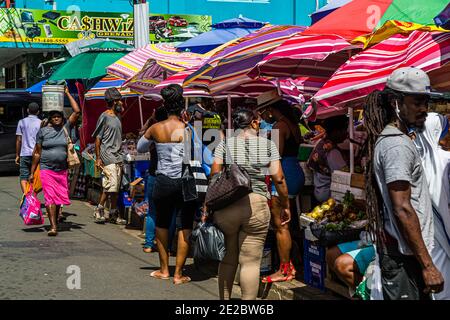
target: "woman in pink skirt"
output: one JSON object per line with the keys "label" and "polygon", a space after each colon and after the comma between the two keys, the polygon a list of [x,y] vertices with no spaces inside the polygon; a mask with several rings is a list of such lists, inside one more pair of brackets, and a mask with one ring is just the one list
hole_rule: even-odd
{"label": "woman in pink skirt", "polygon": [[50,111],[48,117],[48,124],[43,126],[39,131],[36,138],[36,144],[33,156],[32,166],[29,181],[33,182],[34,171],[40,163],[40,172],[46,207],[50,222],[50,229],[47,236],[57,236],[57,216],[62,205],[70,205],[68,183],[67,142],[67,136],[78,120],[80,113],[80,109],[77,103],[66,88],[65,92],[70,102],[73,112],[67,121],[65,121],[63,113],[59,111]]}

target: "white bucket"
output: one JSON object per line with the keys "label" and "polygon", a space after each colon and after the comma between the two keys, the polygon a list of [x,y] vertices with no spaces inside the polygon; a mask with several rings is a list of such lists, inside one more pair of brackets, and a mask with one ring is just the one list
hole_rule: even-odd
{"label": "white bucket", "polygon": [[42,88],[42,108],[43,112],[56,111],[64,112],[64,93],[65,87],[62,85],[43,85]]}

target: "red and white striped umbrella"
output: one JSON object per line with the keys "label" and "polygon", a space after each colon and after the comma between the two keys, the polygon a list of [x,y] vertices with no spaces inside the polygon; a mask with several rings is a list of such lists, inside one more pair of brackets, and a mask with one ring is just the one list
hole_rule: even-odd
{"label": "red and white striped umbrella", "polygon": [[382,90],[389,75],[398,68],[412,66],[422,69],[430,75],[432,87],[436,89],[450,91],[450,82],[449,78],[450,68],[450,33],[414,31],[406,35],[398,34],[354,56],[342,66],[335,73],[316,94],[313,98],[317,104],[317,117],[324,118],[347,112],[346,106],[361,106],[364,98],[374,90]]}
{"label": "red and white striped umbrella", "polygon": [[362,50],[362,45],[353,45],[341,37],[334,35],[304,36],[300,33],[287,40],[275,49],[255,66],[248,74],[252,78],[272,76],[282,78],[315,77],[326,81],[335,71],[353,55]]}

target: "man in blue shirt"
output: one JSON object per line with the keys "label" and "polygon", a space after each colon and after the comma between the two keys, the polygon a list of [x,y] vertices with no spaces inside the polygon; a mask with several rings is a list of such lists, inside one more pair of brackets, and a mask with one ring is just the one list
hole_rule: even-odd
{"label": "man in blue shirt", "polygon": [[37,103],[33,102],[28,105],[28,117],[25,118],[19,121],[16,133],[16,164],[20,166],[20,182],[23,194],[27,192],[26,188],[28,183],[32,161],[32,156],[36,142],[36,137],[41,125],[41,121],[38,117],[40,107]]}

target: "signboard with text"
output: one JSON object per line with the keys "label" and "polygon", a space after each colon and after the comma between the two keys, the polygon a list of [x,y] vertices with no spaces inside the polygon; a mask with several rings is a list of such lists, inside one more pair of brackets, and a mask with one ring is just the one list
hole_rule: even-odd
{"label": "signboard with text", "polygon": [[[73,12],[40,10],[13,8],[11,9],[0,9],[0,42],[12,42],[25,44],[29,47],[31,43],[54,44],[66,44],[72,41],[83,39],[105,38],[133,41],[133,27],[134,21],[132,13],[83,12]],[[150,41],[157,42],[177,42],[186,40],[211,29],[212,20],[211,16],[199,15],[166,15],[150,14],[149,23]]]}

